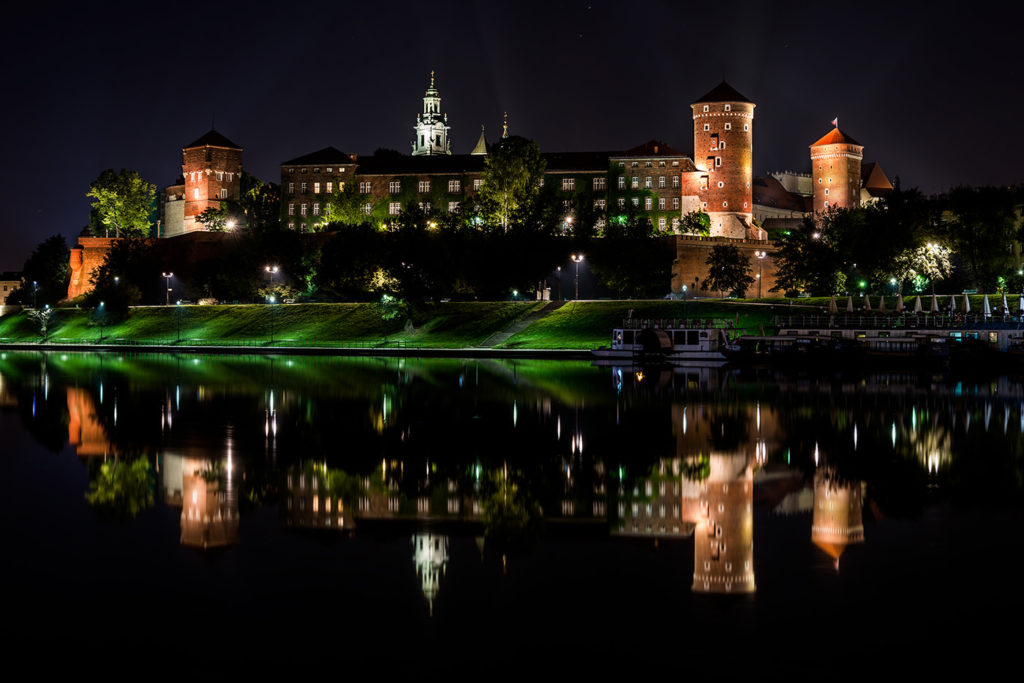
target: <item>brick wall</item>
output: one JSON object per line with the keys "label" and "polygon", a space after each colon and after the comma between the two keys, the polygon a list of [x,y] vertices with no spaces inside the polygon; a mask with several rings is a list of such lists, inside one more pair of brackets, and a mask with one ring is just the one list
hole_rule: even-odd
{"label": "brick wall", "polygon": [[[675,294],[680,293],[683,285],[687,286],[687,297],[700,296],[721,296],[721,292],[700,290],[700,285],[708,276],[707,260],[713,247],[723,245],[734,245],[750,260],[751,274],[756,278],[754,283],[744,296],[750,298],[758,296],[757,274],[761,274],[761,297],[777,296],[781,294],[769,292],[776,283],[775,245],[771,242],[758,240],[719,238],[702,238],[691,236],[675,236],[676,260],[673,266],[671,290]],[[757,258],[756,252],[765,252],[766,256],[762,259]]]}

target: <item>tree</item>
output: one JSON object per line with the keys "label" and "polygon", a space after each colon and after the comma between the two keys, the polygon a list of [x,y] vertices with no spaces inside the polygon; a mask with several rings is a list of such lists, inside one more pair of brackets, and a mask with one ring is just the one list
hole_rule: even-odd
{"label": "tree", "polygon": [[56,310],[47,305],[40,309],[33,309],[28,311],[27,316],[29,320],[36,324],[39,329],[41,340],[45,341],[47,337],[48,331]]}
{"label": "tree", "polygon": [[47,304],[53,305],[66,297],[70,278],[70,253],[63,235],[54,235],[40,243],[23,265],[22,272],[23,284],[8,299],[9,303],[17,303],[40,306]]}
{"label": "tree", "polygon": [[711,224],[710,217],[706,212],[700,211],[694,211],[688,213],[683,216],[680,222],[679,226],[681,234],[694,234],[702,237],[706,237],[710,236]]}
{"label": "tree", "polygon": [[994,291],[999,276],[1006,272],[1011,262],[1011,245],[1013,240],[1019,238],[1016,192],[1012,189],[993,187],[956,187],[947,194],[946,210],[943,215],[949,242],[960,259],[964,284],[987,291]]}
{"label": "tree", "polygon": [[330,199],[326,203],[324,214],[324,220],[327,225],[358,226],[368,222],[369,218],[364,208],[366,195],[357,194],[357,189],[354,182],[344,183],[339,183],[339,188],[333,192]]}
{"label": "tree", "polygon": [[108,237],[112,228],[115,237],[143,237],[147,235],[151,226],[149,218],[155,197],[156,189],[154,185],[143,180],[137,172],[124,170],[117,174],[111,169],[106,169],[90,186],[90,191],[85,195],[94,199],[92,206],[97,210],[100,221],[106,228]]}
{"label": "tree", "polygon": [[488,152],[482,177],[482,183],[478,197],[483,218],[491,225],[507,231],[512,224],[519,222],[534,210],[534,203],[538,196],[546,165],[535,142],[515,135],[502,140]]}
{"label": "tree", "polygon": [[196,218],[197,222],[203,225],[206,230],[212,232],[222,232],[227,230],[232,219],[231,215],[226,206],[223,205],[219,207],[210,207],[201,212]]}
{"label": "tree", "polygon": [[701,287],[705,292],[709,289],[724,292],[728,292],[732,295],[741,296],[753,284],[755,280],[751,273],[749,258],[742,255],[737,247],[730,245],[714,246],[706,260],[709,270],[709,276],[701,283]]}

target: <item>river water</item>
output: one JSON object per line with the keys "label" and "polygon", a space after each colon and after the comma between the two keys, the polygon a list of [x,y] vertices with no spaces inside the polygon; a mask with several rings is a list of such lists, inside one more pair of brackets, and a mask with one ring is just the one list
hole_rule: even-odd
{"label": "river water", "polygon": [[0,496],[4,534],[5,636],[9,647],[51,648],[54,636],[83,659],[114,646],[125,661],[210,662],[258,669],[269,663],[297,665],[312,657],[372,663],[380,671],[443,679],[554,666],[565,672],[660,669],[668,661],[687,661],[690,668],[735,672],[746,663],[869,664],[882,658],[916,670],[976,659],[982,641],[988,667],[1009,656],[1002,647],[1014,639],[1024,595],[1018,579],[1024,472],[1024,388],[1019,377],[776,372],[768,370],[594,367],[588,362],[240,356],[0,353]]}

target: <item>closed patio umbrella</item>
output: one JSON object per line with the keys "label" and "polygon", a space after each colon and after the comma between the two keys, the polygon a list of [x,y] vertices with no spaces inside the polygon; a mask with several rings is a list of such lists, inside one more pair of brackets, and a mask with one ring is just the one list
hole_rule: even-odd
{"label": "closed patio umbrella", "polygon": [[988,318],[992,316],[991,308],[987,293],[983,296],[983,317]]}
{"label": "closed patio umbrella", "polygon": [[921,298],[919,295],[915,297],[914,313],[921,313],[923,309],[922,306]]}
{"label": "closed patio umbrella", "polygon": [[836,314],[838,311],[836,303],[834,296],[830,296],[830,298],[828,310],[830,314]]}
{"label": "closed patio umbrella", "polygon": [[969,298],[967,293],[965,292],[963,296],[964,298],[964,311],[965,313],[969,313],[971,309],[970,308],[970,303]]}
{"label": "closed patio umbrella", "polygon": [[881,313],[885,313],[886,311],[884,296],[883,294],[880,298],[879,308],[879,312]]}
{"label": "closed patio umbrella", "polygon": [[939,309],[937,298],[937,296],[933,293],[932,297],[930,313],[938,313]]}
{"label": "closed patio umbrella", "polygon": [[[847,305],[846,310],[851,313],[854,311],[854,306],[852,300],[852,296],[848,296],[848,301]],[[1024,294],[1022,294],[1022,302],[1024,302]],[[1021,304],[1024,306],[1024,303]]]}
{"label": "closed patio umbrella", "polygon": [[1002,294],[1002,310],[1001,312],[1004,317],[1009,315],[1009,308],[1007,298],[1005,291]]}
{"label": "closed patio umbrella", "polygon": [[864,303],[863,310],[866,311],[871,311],[872,309],[871,310],[870,298],[865,293],[864,298]]}
{"label": "closed patio umbrella", "polygon": [[951,313],[956,311],[955,295],[950,297],[949,305],[949,309]]}
{"label": "closed patio umbrella", "polygon": [[901,293],[898,293],[895,311],[898,313],[904,312],[904,303],[903,298]]}

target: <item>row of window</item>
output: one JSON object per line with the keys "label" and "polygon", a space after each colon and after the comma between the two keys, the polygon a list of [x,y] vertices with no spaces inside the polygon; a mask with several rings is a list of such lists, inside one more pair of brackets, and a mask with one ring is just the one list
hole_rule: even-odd
{"label": "row of window", "polygon": [[[299,206],[299,215],[304,216],[308,215],[309,204],[305,203],[301,203]],[[312,215],[321,215],[321,206],[319,202],[312,203]],[[288,216],[295,216],[296,204],[294,203],[289,203],[288,208]]]}
{"label": "row of window", "polygon": [[[313,194],[320,194],[322,186],[327,194],[333,193],[334,189],[334,183],[330,181],[323,183],[319,182],[313,182]],[[289,182],[287,186],[287,191],[289,195],[295,195],[295,182]],[[300,194],[307,194],[309,185],[306,181],[300,184]],[[343,191],[345,186],[345,182],[339,182],[338,187],[339,191]]]}
{"label": "row of window", "polygon": [[[644,176],[644,189],[653,189],[654,176]],[[630,184],[631,189],[640,189],[640,176],[632,176]],[[618,189],[622,190],[626,188],[626,176],[618,176]],[[658,176],[658,188],[662,189],[666,188],[666,176]],[[680,188],[680,176],[672,176],[672,188]]]}
{"label": "row of window", "polygon": [[[215,174],[216,180],[220,182],[228,181],[226,182],[232,182],[234,174],[233,172],[216,171]],[[189,173],[189,181],[193,184],[199,182],[205,173],[204,171],[194,171]]]}
{"label": "row of window", "polygon": [[[727,132],[732,130],[732,124],[728,122],[724,124],[724,128]],[[710,131],[710,124],[706,123],[703,126],[703,130],[707,132]],[[744,123],[743,126],[743,132],[749,132],[749,124]]]}
{"label": "row of window", "polygon": [[[458,193],[462,191],[462,185],[461,180],[453,179],[447,180],[447,189],[449,193]],[[389,182],[388,190],[390,194],[397,194],[401,192],[402,180],[393,180]],[[359,186],[359,194],[371,194],[373,187],[372,181],[360,181]],[[419,180],[417,186],[418,193],[427,193],[431,191],[431,180]],[[482,180],[478,178],[473,180],[473,190],[479,190],[482,185]],[[339,186],[343,187],[343,183]]]}
{"label": "row of window", "polygon": [[[219,199],[228,199],[228,192],[227,188],[221,188],[219,191]],[[193,192],[193,196],[194,200],[200,200],[200,192],[199,188],[194,188]]]}
{"label": "row of window", "polygon": [[[644,197],[644,211],[653,211],[653,201],[651,197]],[[658,210],[662,211],[666,210],[666,199],[663,197],[658,197]],[[680,198],[675,196],[672,200],[672,206],[673,210],[680,210]],[[626,205],[626,199],[622,197],[617,200],[619,209],[624,209]],[[597,208],[605,209],[605,200],[597,200],[594,205]],[[639,207],[639,197],[632,197],[631,202],[634,207]]]}
{"label": "row of window", "polygon": [[[325,167],[325,173],[330,174],[334,172],[334,167]],[[313,173],[321,173],[321,167],[315,167],[312,169]],[[289,174],[295,174],[295,167],[291,167],[287,169]],[[336,169],[338,173],[344,173],[346,168],[340,167]],[[299,172],[304,174],[308,172],[308,168],[302,167]]]}
{"label": "row of window", "polygon": [[[644,162],[644,168],[651,168],[653,164],[652,160],[648,160]],[[666,167],[666,162],[663,160],[658,160],[658,167]],[[639,167],[639,161],[632,161],[630,166],[634,168]],[[679,167],[679,160],[674,160],[671,165],[674,167]],[[619,168],[625,167],[625,161],[619,161],[618,164]]]}

